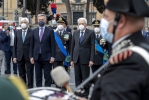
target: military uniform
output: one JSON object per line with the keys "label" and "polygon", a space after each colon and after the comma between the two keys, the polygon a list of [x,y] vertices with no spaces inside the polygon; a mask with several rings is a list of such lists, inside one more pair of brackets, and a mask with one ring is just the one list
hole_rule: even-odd
{"label": "military uniform", "polygon": [[[97,81],[94,88],[92,95],[91,100],[149,100],[149,60],[148,62],[149,54],[149,50],[148,45],[149,43],[142,37],[141,30],[128,35],[127,35],[120,40],[114,43],[111,57],[109,59],[109,65],[105,71],[103,72],[101,76]],[[144,0],[118,0],[120,1],[114,0],[109,0],[109,1],[106,6],[107,9],[120,13],[124,13],[124,14],[136,17],[145,17],[149,16],[149,9],[147,5]]]}
{"label": "military uniform", "polygon": [[[72,36],[71,33],[67,32],[63,30],[62,32],[58,31],[56,31],[57,36],[59,36],[59,39],[60,37],[62,43],[63,43],[65,50],[66,48],[67,53],[71,54],[70,53],[71,45],[71,40]],[[54,68],[58,66],[64,66],[64,62],[66,58],[66,57],[61,51],[59,46],[58,45],[57,43],[56,46],[56,51],[55,60],[54,65],[53,63]],[[61,18],[57,19],[57,23],[65,23],[66,20],[65,19],[60,17]],[[64,38],[66,37],[64,36],[67,36],[68,34],[69,40],[66,41]]]}
{"label": "military uniform", "polygon": [[[102,48],[105,54],[105,57],[107,52],[107,58],[105,58],[106,59],[108,60],[109,57],[111,52],[111,45],[107,42],[105,40],[105,45],[102,44],[101,41],[104,40],[99,32],[99,34],[97,34],[95,32],[95,38],[96,36],[95,40],[96,40],[98,45]],[[94,61],[94,65],[90,68],[92,68],[92,72],[95,72],[98,68],[104,64],[103,59],[104,61],[104,55],[104,54],[98,51],[96,47],[96,43],[95,46],[95,56],[93,57],[95,57]],[[95,27],[99,27],[100,21],[98,20],[94,20],[92,23],[93,26]]]}

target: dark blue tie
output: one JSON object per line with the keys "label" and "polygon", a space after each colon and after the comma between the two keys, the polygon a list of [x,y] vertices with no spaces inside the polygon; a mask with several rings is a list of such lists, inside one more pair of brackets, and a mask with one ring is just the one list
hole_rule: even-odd
{"label": "dark blue tie", "polygon": [[80,44],[82,42],[83,38],[83,33],[85,32],[81,32],[80,40]]}

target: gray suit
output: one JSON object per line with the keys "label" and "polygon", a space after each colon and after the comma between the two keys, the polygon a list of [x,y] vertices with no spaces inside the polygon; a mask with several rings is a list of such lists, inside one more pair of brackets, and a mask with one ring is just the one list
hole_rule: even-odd
{"label": "gray suit", "polygon": [[[80,44],[80,32],[79,30],[74,32],[72,39],[71,54],[71,61],[75,62],[74,63],[75,73],[75,78],[76,86],[78,86],[81,82],[82,84],[82,81],[89,77],[90,72],[90,68],[88,67],[89,63],[89,61],[94,61],[95,45],[94,47],[95,36],[94,32],[92,30],[86,29],[84,34],[82,42]],[[85,96],[88,95],[88,87],[86,90]]]}

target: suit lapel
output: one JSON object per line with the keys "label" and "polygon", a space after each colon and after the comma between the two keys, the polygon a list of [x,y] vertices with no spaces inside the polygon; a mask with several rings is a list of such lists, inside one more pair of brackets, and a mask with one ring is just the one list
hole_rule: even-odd
{"label": "suit lapel", "polygon": [[47,32],[47,27],[45,25],[44,33],[42,37],[41,43],[43,41],[45,36],[46,36]]}
{"label": "suit lapel", "polygon": [[30,29],[28,28],[25,38],[24,43],[25,43],[30,34]]}
{"label": "suit lapel", "polygon": [[23,44],[22,35],[22,31],[21,29],[18,33],[20,34],[17,34],[20,39],[22,44]]}
{"label": "suit lapel", "polygon": [[37,40],[40,42],[39,31],[39,26],[36,30],[35,34],[38,34],[36,35],[35,35]]}

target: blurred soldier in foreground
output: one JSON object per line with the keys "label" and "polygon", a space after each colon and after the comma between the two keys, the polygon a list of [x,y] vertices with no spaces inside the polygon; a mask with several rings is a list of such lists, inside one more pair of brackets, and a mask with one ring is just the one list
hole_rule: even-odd
{"label": "blurred soldier in foreground", "polygon": [[99,29],[100,21],[99,20],[95,20],[92,22],[93,28],[94,26],[95,40],[95,54],[94,65],[90,68],[92,68],[92,72],[94,72],[102,65],[106,63],[109,58],[109,53],[111,49],[109,47],[109,43],[107,42],[106,41],[101,35],[100,28]]}
{"label": "blurred soldier in foreground", "polygon": [[26,90],[28,88],[26,88],[24,83],[23,82],[23,81],[18,78],[14,76],[12,76],[4,77],[0,76],[0,100],[29,100],[29,96]]}
{"label": "blurred soldier in foreground", "polygon": [[149,52],[148,43],[143,37],[141,33],[141,31],[145,23],[144,21],[144,17],[148,17],[149,15],[149,9],[147,5],[144,0],[109,0],[107,3],[105,13],[104,12],[104,17],[101,21],[101,26],[100,24],[102,34],[105,39],[110,42],[114,42],[113,46],[112,47],[112,54],[109,60],[109,66],[101,76],[101,78],[96,82],[92,96],[91,100],[149,100],[149,62],[148,60],[149,56]]}

